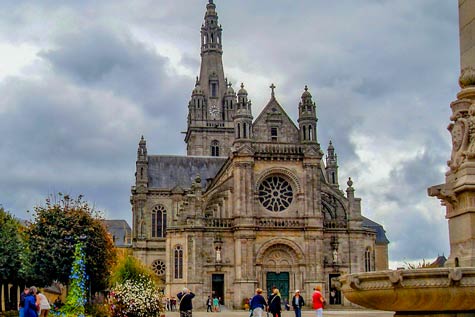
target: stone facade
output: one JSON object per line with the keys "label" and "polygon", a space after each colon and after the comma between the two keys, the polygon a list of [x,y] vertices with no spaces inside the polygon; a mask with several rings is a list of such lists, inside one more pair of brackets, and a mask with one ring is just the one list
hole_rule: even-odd
{"label": "stone facade", "polygon": [[[328,148],[326,161],[317,139],[316,104],[306,86],[297,107],[299,111],[298,126],[291,120],[275,96],[275,86],[271,85],[270,100],[254,121],[248,94],[243,84],[236,94],[225,78],[222,63],[221,30],[215,4],[210,0],[206,7],[205,21],[201,30],[201,69],[188,106],[187,156],[148,155],[145,138],[140,139],[137,155],[135,184],[132,188],[133,236],[134,255],[153,268],[166,284],[165,292],[172,296],[186,286],[196,293],[195,307],[202,307],[208,295],[218,295],[228,307],[242,308],[243,300],[253,295],[256,286],[268,291],[273,284],[279,287],[284,298],[288,298],[295,289],[300,289],[305,298],[310,298],[314,285],[321,285],[328,297],[333,284],[332,279],[342,274],[388,268],[388,243],[382,226],[362,216],[360,199],[356,197],[351,179],[347,181],[346,193],[339,188],[337,156],[331,142]],[[338,291],[333,303],[343,303]]]}

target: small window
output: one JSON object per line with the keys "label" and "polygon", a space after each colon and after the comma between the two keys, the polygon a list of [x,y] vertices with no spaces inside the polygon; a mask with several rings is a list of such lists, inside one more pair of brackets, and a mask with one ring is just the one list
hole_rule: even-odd
{"label": "small window", "polygon": [[369,272],[372,271],[372,263],[371,259],[372,257],[372,253],[370,248],[367,248],[365,252],[364,258],[365,260],[365,272]]}
{"label": "small window", "polygon": [[277,127],[271,127],[271,140],[273,141],[277,141],[277,135],[278,135],[277,131]]}
{"label": "small window", "polygon": [[247,124],[245,123],[243,123],[243,138],[247,138]]}
{"label": "small window", "polygon": [[211,83],[211,95],[212,97],[216,97],[217,95],[217,84],[215,83]]}
{"label": "small window", "polygon": [[219,156],[219,141],[215,140],[211,142],[211,156]]}

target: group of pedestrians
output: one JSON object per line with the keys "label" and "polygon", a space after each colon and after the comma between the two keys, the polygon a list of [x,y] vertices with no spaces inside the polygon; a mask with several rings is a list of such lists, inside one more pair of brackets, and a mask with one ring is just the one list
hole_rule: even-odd
{"label": "group of pedestrians", "polygon": [[25,288],[23,292],[20,294],[19,311],[19,317],[47,317],[51,307],[46,296],[39,291],[35,286],[29,288]]}
{"label": "group of pedestrians", "polygon": [[219,312],[220,310],[220,298],[216,296],[215,295],[212,299],[211,296],[208,296],[207,301],[206,299],[207,312]]}
{"label": "group of pedestrians", "polygon": [[[262,295],[263,291],[261,288],[257,288],[255,293],[250,302],[251,317],[263,317],[264,311],[270,312],[273,317],[281,317],[282,310],[281,306],[282,304],[280,292],[276,287],[272,287],[272,292],[267,301]],[[312,295],[312,307],[316,313],[316,317],[323,317],[323,308],[325,300],[321,292],[321,286],[316,286]],[[291,305],[294,311],[296,317],[301,317],[301,311],[303,306],[305,306],[305,302],[299,291],[301,290],[296,290],[295,294],[292,298]]]}
{"label": "group of pedestrians", "polygon": [[[261,288],[257,288],[250,302],[251,317],[264,317],[263,314],[265,311],[271,313],[273,317],[282,317],[282,303],[280,291],[276,287],[272,287],[272,291],[267,300],[262,295],[263,291]],[[183,288],[181,292],[176,295],[179,301],[179,307],[180,317],[192,317],[192,300],[196,295],[187,288]],[[326,301],[321,292],[321,286],[316,286],[312,295],[312,307],[316,313],[316,317],[323,317],[323,308]],[[295,317],[301,317],[301,311],[303,306],[305,306],[305,302],[299,291],[301,290],[296,290],[295,294],[292,298],[291,305],[295,313]],[[217,305],[219,308],[219,298],[211,298],[209,295],[206,304],[209,312],[216,299]],[[33,315],[29,316],[25,315],[24,317],[37,317]]]}

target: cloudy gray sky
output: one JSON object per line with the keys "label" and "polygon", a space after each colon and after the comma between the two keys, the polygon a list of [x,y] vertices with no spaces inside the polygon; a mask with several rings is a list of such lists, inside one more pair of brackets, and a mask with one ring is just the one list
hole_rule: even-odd
{"label": "cloudy gray sky", "polygon": [[[427,197],[426,187],[443,182],[446,162],[450,155],[450,140],[446,127],[449,122],[449,103],[456,97],[459,68],[457,3],[444,0],[299,0],[216,0],[219,20],[223,27],[224,64],[226,76],[235,84],[244,82],[252,100],[255,118],[270,97],[269,83],[275,83],[277,98],[295,121],[297,114],[297,107],[304,85],[308,85],[318,107],[318,139],[325,151],[331,139],[339,156],[340,182],[344,191],[347,178],[352,177],[357,196],[361,197],[364,215],[384,225],[390,240],[390,259],[392,264],[425,258],[431,260],[441,253],[448,255],[448,234],[444,211],[436,199]],[[0,6],[0,205],[20,218],[31,217],[26,211],[43,202],[48,194],[60,192],[76,195],[81,194],[107,217],[131,219],[129,199],[133,179],[137,144],[142,134],[146,137],[150,154],[185,154],[185,146],[181,132],[185,130],[187,106],[199,67],[200,30],[207,0],[160,0],[42,1],[2,0]]]}

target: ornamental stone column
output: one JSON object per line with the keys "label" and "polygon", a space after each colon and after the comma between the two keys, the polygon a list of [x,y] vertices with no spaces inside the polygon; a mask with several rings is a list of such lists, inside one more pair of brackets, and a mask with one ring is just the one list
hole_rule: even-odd
{"label": "ornamental stone column", "polygon": [[459,24],[461,73],[459,79],[459,83],[461,90],[457,95],[457,99],[450,104],[452,112],[448,128],[452,138],[452,152],[448,165],[449,169],[446,175],[446,179],[444,184],[433,186],[428,189],[429,195],[438,197],[446,208],[446,215],[449,225],[450,255],[445,266],[475,266],[475,35],[475,0],[459,0]]}

